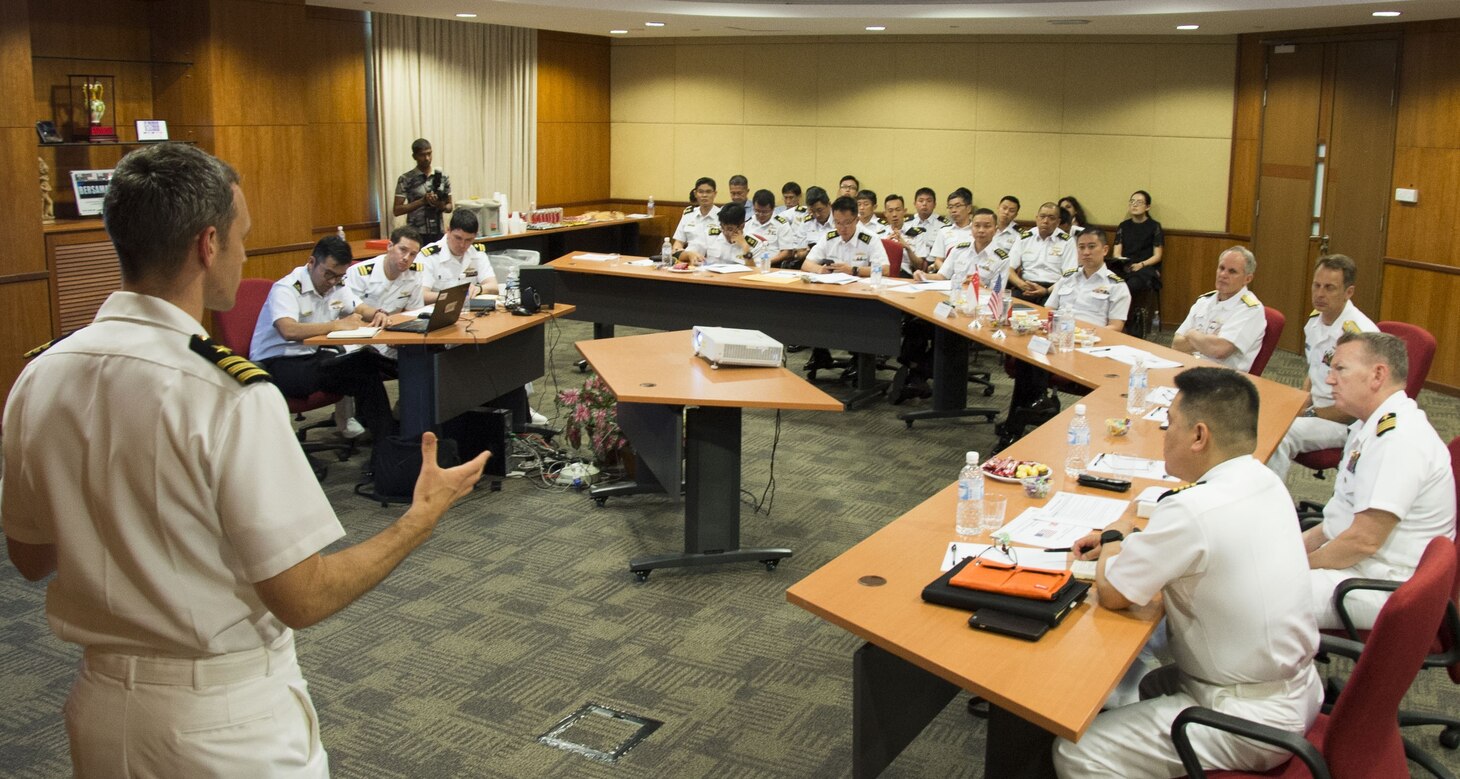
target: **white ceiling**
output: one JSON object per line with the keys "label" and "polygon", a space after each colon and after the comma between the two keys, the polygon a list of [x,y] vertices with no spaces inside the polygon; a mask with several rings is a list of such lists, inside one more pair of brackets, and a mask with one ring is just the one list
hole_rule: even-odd
{"label": "white ceiling", "polygon": [[[1033,0],[954,2],[950,0],[882,0],[876,3],[845,3],[834,0],[306,0],[312,5],[452,19],[459,13],[475,13],[479,22],[606,36],[615,28],[629,31],[614,38],[638,39],[723,36],[892,35],[1068,34],[1091,35],[1232,35],[1242,33],[1420,21],[1460,17],[1460,0],[1172,0]],[[1401,10],[1399,18],[1381,19],[1370,15],[1377,10]],[[1177,24],[1200,24],[1195,32],[1176,31]],[[868,25],[885,25],[886,32],[866,32]],[[1086,24],[1057,24],[1065,20],[1086,20]],[[664,27],[645,27],[648,21],[664,22]]]}

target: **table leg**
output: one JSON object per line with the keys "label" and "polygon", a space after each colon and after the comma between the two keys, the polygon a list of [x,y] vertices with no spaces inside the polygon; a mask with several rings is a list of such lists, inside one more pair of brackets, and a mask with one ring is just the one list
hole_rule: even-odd
{"label": "table leg", "polygon": [[878,381],[876,377],[877,354],[858,352],[853,355],[856,367],[856,375],[854,385],[854,392],[844,403],[848,410],[855,408],[860,403],[881,395],[890,382],[885,381]]}
{"label": "table leg", "polygon": [[853,776],[857,779],[876,777],[902,752],[945,707],[958,691],[958,687],[870,643],[866,643],[853,655]]}
{"label": "table leg", "polygon": [[1052,758],[1053,734],[1000,707],[991,704],[984,759],[984,776],[989,779],[1056,779]]}
{"label": "table leg", "polygon": [[981,416],[991,422],[1000,412],[996,409],[966,407],[967,399],[969,344],[967,339],[942,327],[937,327],[934,335],[932,403],[933,408],[899,413],[899,418],[910,428],[916,420],[958,418],[970,416]]}

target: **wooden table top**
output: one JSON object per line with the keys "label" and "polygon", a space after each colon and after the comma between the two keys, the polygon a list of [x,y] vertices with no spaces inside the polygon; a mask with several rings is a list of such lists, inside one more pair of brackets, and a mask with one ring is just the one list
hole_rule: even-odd
{"label": "wooden table top", "polygon": [[630,265],[629,262],[643,260],[647,258],[624,255],[617,259],[598,261],[575,259],[583,252],[572,252],[547,264],[560,270],[582,273],[646,279],[671,283],[710,284],[759,290],[863,299],[874,298],[879,294],[871,285],[868,279],[843,285],[831,284],[818,284],[800,280],[781,283],[752,278],[756,273],[733,273],[727,274],[704,271],[677,272],[664,268]]}
{"label": "wooden table top", "polygon": [[[389,331],[382,329],[371,338],[330,338],[326,336],[315,336],[303,341],[309,345],[339,345],[362,344],[393,346],[427,345],[431,346],[487,343],[540,325],[549,320],[568,315],[575,310],[575,306],[559,303],[552,308],[530,316],[515,316],[500,310],[485,316],[478,316],[473,312],[469,312],[457,320],[454,326],[423,334]],[[411,316],[400,314],[391,317],[390,324],[410,320]]]}
{"label": "wooden table top", "polygon": [[684,330],[608,339],[579,341],[575,345],[621,402],[654,403],[658,404],[841,411],[844,404],[783,367],[767,368],[726,366],[716,369],[694,354],[691,331]]}
{"label": "wooden table top", "polygon": [[[575,224],[568,224],[557,227],[525,231],[525,232],[491,236],[478,237],[473,241],[491,243],[518,240],[537,236],[620,225],[648,221],[650,217],[627,217],[616,220],[605,220]],[[370,259],[381,254],[385,251],[366,248],[366,239],[348,241],[354,260]]]}

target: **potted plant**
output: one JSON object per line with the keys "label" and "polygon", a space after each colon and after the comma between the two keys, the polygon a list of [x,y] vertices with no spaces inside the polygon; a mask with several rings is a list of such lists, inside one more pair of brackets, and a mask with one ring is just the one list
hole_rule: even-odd
{"label": "potted plant", "polygon": [[592,450],[595,462],[601,466],[619,465],[622,451],[629,445],[617,423],[616,414],[617,398],[597,374],[590,374],[580,389],[561,390],[556,397],[557,405],[567,411],[564,433],[573,448],[582,448],[585,444]]}

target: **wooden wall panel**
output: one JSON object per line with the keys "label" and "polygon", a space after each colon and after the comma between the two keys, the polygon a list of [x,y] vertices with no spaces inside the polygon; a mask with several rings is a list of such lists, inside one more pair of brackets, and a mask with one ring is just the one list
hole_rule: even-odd
{"label": "wooden wall panel", "polygon": [[1402,147],[1441,148],[1460,148],[1460,58],[1456,54],[1456,48],[1460,43],[1460,33],[1453,30],[1436,32],[1417,32],[1411,27],[1404,39],[1400,78],[1401,82],[1396,145]]}
{"label": "wooden wall panel", "polygon": [[23,282],[0,284],[0,309],[6,312],[7,326],[0,329],[0,391],[8,397],[12,384],[24,366],[23,353],[51,339],[48,283],[44,280]]}
{"label": "wooden wall panel", "polygon": [[21,353],[50,339],[50,300],[48,279],[16,275],[45,272],[37,157],[39,147],[33,125],[37,117],[32,116],[33,92],[29,7],[26,0],[0,0],[0,101],[0,203],[0,234],[5,237],[5,249],[0,254],[0,310],[5,312],[6,326],[0,329],[0,397],[5,397],[22,367]]}
{"label": "wooden wall panel", "polygon": [[1233,136],[1229,178],[1227,232],[1238,235],[1250,235],[1252,231],[1257,188],[1264,86],[1265,49],[1257,36],[1248,35],[1239,38],[1237,57],[1236,82],[1234,93]]}
{"label": "wooden wall panel", "polygon": [[215,129],[216,155],[231,163],[240,173],[253,224],[246,246],[252,249],[312,240],[310,205],[305,201],[309,188],[300,180],[314,174],[312,169],[300,169],[297,164],[305,158],[306,125],[287,126],[220,126]]}
{"label": "wooden wall panel", "polygon": [[320,105],[312,107],[305,137],[305,153],[313,172],[308,183],[311,226],[316,229],[374,221],[376,217],[370,201],[370,193],[365,74],[367,45],[364,13],[334,9],[308,8],[305,22],[308,38],[319,43],[310,53],[308,83],[317,86]]}
{"label": "wooden wall panel", "polygon": [[[30,37],[34,56],[79,56],[122,59],[150,59],[150,35],[147,25],[150,3],[145,0],[111,0],[84,4],[84,8],[72,3],[57,3],[46,0],[30,0]],[[7,13],[5,17],[8,23],[12,17]]]}
{"label": "wooden wall panel", "polygon": [[1399,147],[1395,154],[1393,179],[1395,187],[1414,188],[1420,191],[1419,202],[1414,204],[1391,203],[1387,256],[1443,265],[1460,266],[1460,242],[1455,233],[1460,227],[1460,148],[1433,148]]}
{"label": "wooden wall panel", "polygon": [[214,119],[218,125],[302,125],[308,123],[311,112],[323,110],[322,99],[315,93],[327,91],[327,87],[311,84],[306,76],[309,70],[305,60],[314,56],[315,44],[306,33],[303,4],[290,5],[252,0],[215,0],[211,4],[212,75]]}
{"label": "wooden wall panel", "polygon": [[607,200],[610,192],[610,52],[608,39],[541,31],[538,39],[537,201],[540,206],[571,204],[577,206]]}
{"label": "wooden wall panel", "polygon": [[1460,388],[1460,340],[1455,337],[1454,301],[1460,298],[1460,275],[1399,266],[1391,264],[1385,270],[1381,303],[1378,319],[1397,319],[1424,327],[1437,337],[1438,349],[1429,376],[1430,381],[1453,393]]}
{"label": "wooden wall panel", "polygon": [[[1250,242],[1227,235],[1174,232],[1168,231],[1161,265],[1163,282],[1161,295],[1162,323],[1166,329],[1173,330],[1182,322],[1197,296],[1213,289],[1217,259],[1220,252],[1235,245],[1251,246]],[[1259,261],[1259,271],[1252,288],[1262,298],[1263,278]]]}

